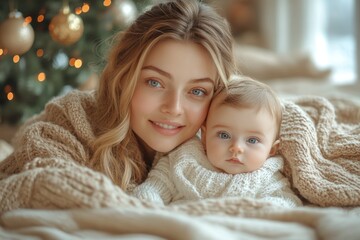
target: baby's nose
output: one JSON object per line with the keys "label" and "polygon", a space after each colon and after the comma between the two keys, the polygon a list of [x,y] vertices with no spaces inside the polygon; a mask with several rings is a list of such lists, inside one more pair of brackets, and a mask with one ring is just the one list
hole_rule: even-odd
{"label": "baby's nose", "polygon": [[238,143],[233,144],[230,148],[230,152],[234,154],[234,155],[243,153],[244,151],[244,150],[240,144]]}

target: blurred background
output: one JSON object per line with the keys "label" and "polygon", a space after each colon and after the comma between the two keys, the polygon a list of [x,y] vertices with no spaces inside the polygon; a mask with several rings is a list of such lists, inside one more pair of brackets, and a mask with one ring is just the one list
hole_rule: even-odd
{"label": "blurred background", "polygon": [[111,37],[117,32],[123,29],[136,18],[139,13],[151,5],[151,1],[140,0],[37,0],[1,0],[0,19],[0,122],[12,125],[17,125],[43,109],[45,104],[53,97],[66,93],[74,88],[86,90],[96,88],[97,74],[101,69],[106,52],[111,42]]}
{"label": "blurred background", "polygon": [[223,13],[228,19],[232,26],[234,35],[238,43],[252,45],[271,50],[275,53],[284,56],[289,56],[295,58],[300,56],[309,58],[314,64],[314,68],[321,70],[332,70],[328,77],[324,71],[322,76],[330,78],[332,83],[339,84],[354,83],[357,79],[359,51],[356,46],[359,44],[359,34],[356,23],[359,22],[359,2],[354,0],[238,0],[226,0],[224,1],[211,1],[221,9]]}
{"label": "blurred background", "polygon": [[[7,138],[17,126],[34,114],[40,112],[49,100],[74,89],[89,90],[96,88],[99,74],[104,63],[104,58],[113,34],[126,28],[140,13],[161,0],[39,0],[1,0],[0,14],[0,138]],[[355,0],[203,0],[212,6],[229,21],[235,40],[235,53],[239,69],[242,73],[268,83],[281,93],[311,93],[324,95],[325,92],[343,91],[345,95],[349,92],[354,95],[359,95],[360,49],[360,35],[359,30],[360,2]]]}

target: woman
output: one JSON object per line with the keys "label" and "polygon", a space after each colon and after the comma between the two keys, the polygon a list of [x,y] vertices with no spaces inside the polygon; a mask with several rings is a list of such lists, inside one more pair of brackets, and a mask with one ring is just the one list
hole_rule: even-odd
{"label": "woman", "polygon": [[[107,64],[101,76],[99,89],[92,93],[75,91],[51,101],[42,113],[29,120],[16,135],[15,152],[0,164],[1,177],[0,188],[4,189],[0,201],[1,211],[22,207],[31,208],[61,208],[111,206],[111,201],[104,196],[109,192],[117,192],[118,190],[105,190],[101,193],[91,192],[109,179],[95,174],[100,171],[127,192],[145,179],[157,153],[167,153],[196,134],[205,118],[213,94],[220,85],[226,84],[226,80],[235,71],[232,48],[232,39],[228,24],[209,7],[196,1],[179,0],[159,4],[144,13],[123,33],[119,33],[118,40],[110,52]],[[101,202],[98,199],[108,199]]]}

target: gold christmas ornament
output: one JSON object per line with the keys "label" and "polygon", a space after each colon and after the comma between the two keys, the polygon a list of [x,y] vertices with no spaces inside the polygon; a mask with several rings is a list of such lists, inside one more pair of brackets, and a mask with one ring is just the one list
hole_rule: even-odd
{"label": "gold christmas ornament", "polygon": [[1,23],[0,28],[0,48],[7,49],[9,54],[14,55],[20,55],[26,53],[30,49],[33,44],[34,40],[34,31],[30,23],[26,22],[25,21],[21,13],[15,10],[10,12],[8,19]]}
{"label": "gold christmas ornament", "polygon": [[63,45],[70,45],[78,41],[81,37],[84,31],[84,27],[82,19],[78,16],[70,12],[69,6],[65,6],[60,10],[59,14],[53,17],[49,25],[49,32],[53,40]]}

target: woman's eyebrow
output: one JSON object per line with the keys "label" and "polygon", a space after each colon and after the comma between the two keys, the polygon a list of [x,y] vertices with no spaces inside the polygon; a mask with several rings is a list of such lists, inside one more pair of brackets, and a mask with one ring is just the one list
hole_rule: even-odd
{"label": "woman's eyebrow", "polygon": [[[142,70],[151,70],[156,72],[168,78],[172,79],[172,75],[169,73],[157,67],[150,65],[142,67]],[[208,82],[212,84],[214,84],[215,81],[212,79],[208,77],[204,77],[206,78],[193,79],[190,81],[195,83],[204,82]]]}
{"label": "woman's eyebrow", "polygon": [[145,66],[141,69],[144,70],[151,70],[156,72],[168,78],[172,78],[171,74],[154,66],[150,65],[149,66]]}
{"label": "woman's eyebrow", "polygon": [[208,77],[205,78],[194,79],[191,81],[195,83],[202,82],[207,82],[212,84],[213,86],[215,81]]}

